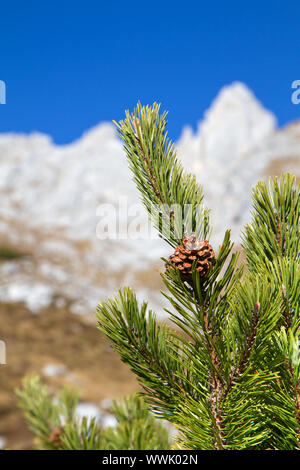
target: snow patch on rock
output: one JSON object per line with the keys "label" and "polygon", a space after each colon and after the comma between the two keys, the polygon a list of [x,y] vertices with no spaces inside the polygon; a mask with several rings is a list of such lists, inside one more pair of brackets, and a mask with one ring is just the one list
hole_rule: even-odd
{"label": "snow patch on rock", "polygon": [[6,445],[6,438],[4,436],[0,436],[0,450],[4,450],[4,449]]}
{"label": "snow patch on rock", "polygon": [[40,283],[35,284],[29,283],[25,283],[16,281],[4,286],[0,286],[0,301],[5,302],[24,302],[30,311],[36,314],[40,313],[44,309],[48,307],[51,304],[53,296],[53,289],[48,285]]}
{"label": "snow patch on rock", "polygon": [[44,366],[42,371],[44,375],[50,377],[54,377],[64,375],[68,372],[68,369],[66,365],[62,364],[48,364]]}

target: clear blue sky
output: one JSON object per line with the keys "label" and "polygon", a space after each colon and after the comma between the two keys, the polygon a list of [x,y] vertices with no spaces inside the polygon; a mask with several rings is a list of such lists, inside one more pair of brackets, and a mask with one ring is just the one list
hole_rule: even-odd
{"label": "clear blue sky", "polygon": [[0,3],[0,79],[5,81],[7,86],[7,105],[0,105],[0,132],[12,131],[27,132],[36,130],[50,134],[56,143],[67,143],[77,138],[87,129],[102,121],[123,118],[124,110],[133,108],[139,99],[145,104],[157,100],[169,111],[169,135],[176,140],[184,124],[189,123],[194,127],[221,87],[236,80],[244,81],[263,103],[276,114],[281,125],[300,116],[300,105],[291,104],[291,82],[300,78],[300,0],[204,1],[105,1],[29,1],[6,0]]}

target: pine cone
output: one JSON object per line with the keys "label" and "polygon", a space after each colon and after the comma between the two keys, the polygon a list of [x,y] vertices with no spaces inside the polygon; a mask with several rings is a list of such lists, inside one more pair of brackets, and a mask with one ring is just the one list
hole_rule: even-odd
{"label": "pine cone", "polygon": [[56,426],[52,431],[49,437],[48,442],[52,444],[52,445],[56,447],[60,447],[62,445],[61,436],[63,432],[63,428],[60,426]]}
{"label": "pine cone", "polygon": [[211,264],[214,264],[215,260],[215,254],[210,244],[205,240],[200,240],[194,235],[184,238],[181,245],[177,246],[174,254],[169,259],[170,263],[179,270],[182,276],[186,280],[190,280],[192,277],[192,266],[195,260],[197,262],[195,268],[199,273],[201,277],[205,276]]}

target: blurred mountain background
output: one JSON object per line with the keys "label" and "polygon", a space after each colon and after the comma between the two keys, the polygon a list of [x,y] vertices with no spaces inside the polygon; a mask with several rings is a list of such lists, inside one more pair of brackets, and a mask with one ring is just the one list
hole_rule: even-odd
{"label": "blurred mountain background", "polygon": [[[55,145],[49,136],[38,133],[26,134],[0,133],[0,303],[1,335],[7,343],[8,365],[1,371],[0,410],[0,435],[10,447],[30,447],[31,439],[17,410],[12,390],[26,373],[32,371],[41,373],[54,388],[62,383],[70,383],[80,389],[85,406],[96,407],[100,415],[106,419],[105,408],[111,398],[126,394],[137,389],[136,381],[96,329],[93,313],[98,302],[124,285],[132,285],[140,298],[147,300],[160,317],[164,320],[163,303],[159,291],[162,287],[159,272],[164,267],[159,257],[169,257],[170,248],[159,239],[98,239],[96,234],[101,204],[113,204],[117,211],[120,198],[126,198],[129,207],[137,203],[139,195],[131,179],[124,152],[111,123],[103,122],[84,133],[80,139],[68,145]],[[179,157],[187,170],[195,173],[198,181],[203,185],[206,205],[210,208],[213,229],[211,241],[216,251],[226,228],[231,228],[233,238],[238,246],[243,225],[249,221],[251,189],[259,180],[288,171],[300,178],[300,120],[278,128],[276,117],[261,104],[247,86],[240,82],[235,82],[221,89],[194,133],[190,127],[185,127],[176,145]]]}
{"label": "blurred mountain background", "polygon": [[[15,248],[25,255],[2,263],[0,297],[1,301],[24,302],[30,310],[37,313],[53,304],[60,306],[69,305],[72,313],[85,314],[93,312],[98,300],[109,295],[121,285],[132,284],[141,297],[149,299],[154,308],[161,314],[160,296],[157,291],[159,281],[160,257],[169,255],[169,248],[160,239],[113,239],[101,240],[97,238],[97,226],[101,218],[99,210],[103,204],[112,204],[122,223],[118,208],[120,198],[126,199],[129,207],[138,202],[139,196],[128,169],[126,157],[112,123],[101,123],[72,144],[60,146],[54,144],[49,136],[38,134],[23,135],[13,134],[0,134],[0,225],[2,245]],[[300,120],[279,129],[276,124],[276,117],[261,104],[243,83],[234,83],[223,88],[206,112],[195,133],[187,126],[176,144],[179,157],[187,170],[195,173],[199,182],[203,185],[206,205],[210,208],[213,231],[211,241],[217,248],[227,228],[231,228],[233,240],[238,244],[243,226],[249,219],[251,188],[261,179],[288,170],[299,176],[300,136]]]}

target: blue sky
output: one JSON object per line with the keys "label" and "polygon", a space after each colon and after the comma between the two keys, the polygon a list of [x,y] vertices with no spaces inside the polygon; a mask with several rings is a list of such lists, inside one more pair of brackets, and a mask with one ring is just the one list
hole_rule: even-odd
{"label": "blue sky", "polygon": [[138,100],[145,104],[159,101],[169,112],[169,135],[176,140],[184,124],[195,126],[221,87],[236,80],[244,81],[265,105],[276,114],[280,125],[297,118],[300,113],[300,106],[291,103],[291,83],[300,78],[300,1],[294,1],[196,1],[133,1],[128,2],[76,1],[6,1],[0,5],[0,79],[7,83],[7,104],[0,106],[0,132],[14,131],[19,132],[41,131],[51,135],[56,143],[67,143],[79,137],[86,130],[99,122],[122,119],[125,109],[132,109]]}

